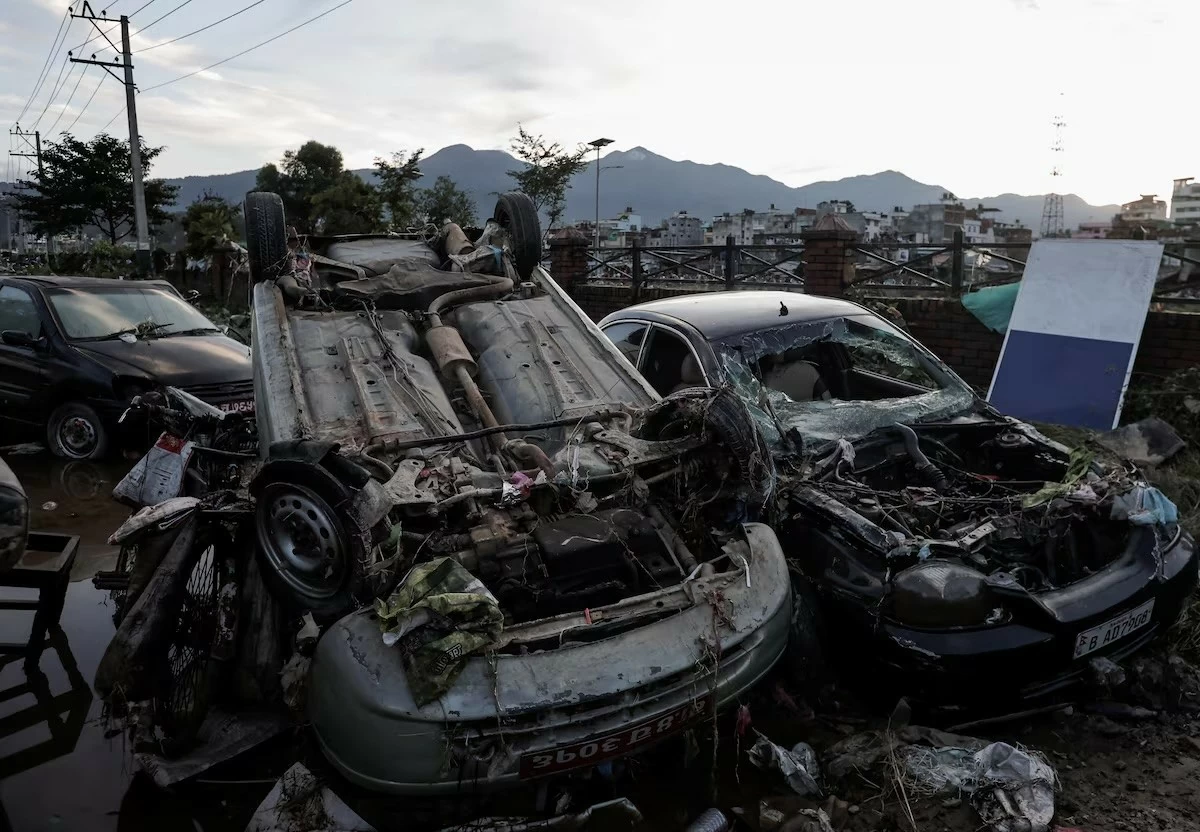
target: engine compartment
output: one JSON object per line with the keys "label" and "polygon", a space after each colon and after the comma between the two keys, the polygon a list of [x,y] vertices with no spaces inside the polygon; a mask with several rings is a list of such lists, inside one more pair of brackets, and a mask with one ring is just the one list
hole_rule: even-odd
{"label": "engine compartment", "polygon": [[899,426],[879,432],[853,445],[843,442],[813,465],[808,483],[827,499],[822,511],[845,509],[875,528],[884,561],[893,566],[939,558],[955,560],[985,575],[1009,578],[1030,592],[1051,590],[1079,581],[1108,566],[1125,551],[1132,529],[1127,521],[1113,519],[1113,499],[1129,490],[1131,482],[1127,471],[1101,469],[1086,454],[1072,454],[1024,425],[991,421],[932,428]]}

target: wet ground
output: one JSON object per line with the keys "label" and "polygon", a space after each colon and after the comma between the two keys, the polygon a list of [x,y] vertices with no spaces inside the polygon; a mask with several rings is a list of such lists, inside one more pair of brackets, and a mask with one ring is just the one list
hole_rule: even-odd
{"label": "wet ground", "polygon": [[[791,797],[776,777],[753,769],[745,755],[756,728],[785,747],[803,739],[822,752],[837,740],[883,722],[851,707],[815,716],[779,677],[767,679],[745,702],[752,727],[739,739],[732,714],[648,755],[594,770],[589,776],[500,796],[467,796],[449,801],[402,800],[356,790],[330,772],[302,728],[172,791],[161,791],[137,775],[122,735],[111,730],[89,683],[114,629],[106,593],[95,590],[89,580],[96,570],[111,568],[116,553],[104,541],[129,513],[108,496],[130,463],[64,463],[43,455],[5,456],[30,494],[35,528],[79,535],[80,547],[58,635],[31,674],[16,660],[0,665],[0,830],[241,830],[281,773],[299,758],[378,829],[434,829],[482,815],[518,814],[568,805],[575,809],[618,796],[627,796],[646,814],[649,829],[679,830],[710,804],[744,811],[742,829],[758,829],[762,799],[791,811],[825,806],[834,817],[833,829],[968,832],[982,827],[969,803],[942,796],[899,795],[886,770],[840,782],[832,792],[843,802]],[[1154,716],[1128,721],[1073,712],[974,730],[976,736],[1023,745],[1043,752],[1062,780],[1056,825],[1088,832],[1200,829],[1200,700],[1182,708],[1158,708]],[[25,641],[33,613],[0,611],[0,641]],[[0,589],[5,597],[19,597],[22,590]],[[711,751],[714,734],[718,743],[715,764]]]}

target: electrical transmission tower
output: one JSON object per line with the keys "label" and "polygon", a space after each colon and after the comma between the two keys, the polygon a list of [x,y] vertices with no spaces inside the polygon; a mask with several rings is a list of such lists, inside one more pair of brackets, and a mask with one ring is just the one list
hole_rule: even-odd
{"label": "electrical transmission tower", "polygon": [[[1062,174],[1062,169],[1056,156],[1051,171],[1051,175],[1053,184],[1050,192],[1045,195],[1040,232],[1043,238],[1063,236],[1064,230],[1063,207],[1063,198],[1059,191],[1058,183]],[[1063,130],[1065,122],[1060,114],[1053,117],[1052,124],[1055,130],[1051,151],[1060,155],[1064,150],[1063,141]]]}

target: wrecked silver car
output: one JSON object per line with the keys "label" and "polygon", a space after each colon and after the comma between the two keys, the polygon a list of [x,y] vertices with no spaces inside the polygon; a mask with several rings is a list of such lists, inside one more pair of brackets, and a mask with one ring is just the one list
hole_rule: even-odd
{"label": "wrecked silver car", "polygon": [[[1176,508],[1132,467],[1103,467],[1087,451],[1070,451],[1024,423],[997,413],[936,357],[882,317],[852,302],[785,292],[703,293],[643,304],[609,315],[600,327],[661,394],[707,386],[736,390],[750,408],[773,450],[779,472],[776,527],[797,573],[795,657],[814,673],[828,657],[878,690],[885,678],[915,700],[980,705],[1048,695],[1081,678],[1093,658],[1121,659],[1171,624],[1197,583],[1197,559],[1192,539],[1177,523]],[[836,632],[837,650],[820,651],[821,633],[827,646]]]}
{"label": "wrecked silver car", "polygon": [[713,714],[765,674],[785,650],[791,606],[787,566],[773,530],[756,521],[775,487],[769,450],[744,404],[726,390],[660,399],[539,265],[541,234],[533,204],[521,193],[501,195],[491,221],[473,241],[454,224],[425,240],[383,236],[288,239],[278,196],[251,192],[245,209],[253,291],[254,381],[262,466],[253,483],[260,562],[269,587],[295,611],[331,623],[317,644],[308,684],[308,715],[324,753],[347,778],[369,788],[400,793],[457,790],[548,775],[629,754]]}

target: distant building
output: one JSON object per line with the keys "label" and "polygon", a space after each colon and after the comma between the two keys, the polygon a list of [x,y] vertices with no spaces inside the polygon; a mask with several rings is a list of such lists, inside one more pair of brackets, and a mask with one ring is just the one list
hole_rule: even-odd
{"label": "distant building", "polygon": [[1113,228],[1113,223],[1110,221],[1095,221],[1091,222],[1081,222],[1076,231],[1071,233],[1071,237],[1075,239],[1106,239]]}
{"label": "distant building", "polygon": [[627,206],[624,211],[617,215],[615,219],[616,229],[621,232],[639,231],[643,228],[641,215],[635,214],[632,207]]}
{"label": "distant building", "polygon": [[654,241],[655,245],[666,247],[702,245],[705,237],[703,223],[699,217],[690,216],[686,211],[678,211],[663,222],[661,233]]}
{"label": "distant building", "polygon": [[1167,219],[1167,202],[1157,199],[1155,194],[1143,194],[1138,200],[1122,205],[1118,218],[1125,223],[1155,222]]}
{"label": "distant building", "polygon": [[966,210],[962,203],[948,200],[937,203],[915,205],[904,219],[900,229],[902,234],[913,237],[913,242],[934,244],[952,242],[956,231],[962,230],[966,219]]}
{"label": "distant building", "polygon": [[1189,177],[1174,180],[1171,202],[1170,218],[1175,224],[1200,224],[1200,183],[1193,182],[1193,178]]}
{"label": "distant building", "polygon": [[723,244],[728,236],[733,236],[735,244],[743,245],[787,243],[798,240],[802,231],[812,226],[816,219],[817,210],[798,207],[791,212],[779,210],[772,204],[767,211],[757,211],[746,209],[737,214],[726,213],[714,218],[712,224],[712,239],[715,244]]}

